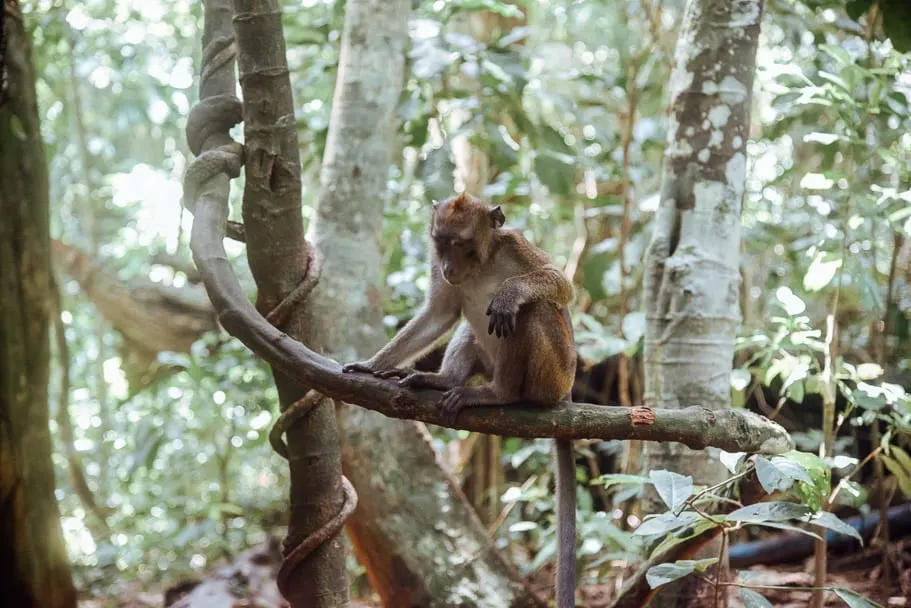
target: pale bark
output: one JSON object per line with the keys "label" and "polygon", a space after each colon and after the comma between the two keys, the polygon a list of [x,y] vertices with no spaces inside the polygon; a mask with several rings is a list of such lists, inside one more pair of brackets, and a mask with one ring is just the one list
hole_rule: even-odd
{"label": "pale bark", "polygon": [[[322,191],[309,235],[319,252],[323,275],[311,298],[310,306],[319,345],[339,361],[356,361],[374,354],[387,340],[382,327],[382,274],[381,233],[388,172],[395,136],[395,111],[403,84],[410,0],[347,0],[338,77],[321,177]],[[472,510],[436,460],[422,423],[393,420],[363,408],[343,406],[339,413],[344,431],[343,460],[345,471],[360,495],[358,506],[346,529],[371,583],[386,605],[398,608],[466,605],[507,606],[531,603],[526,592],[500,560]]]}
{"label": "pale bark", "polygon": [[15,3],[8,3],[4,33],[8,36],[5,59],[9,72],[8,97],[0,108],[0,222],[0,597],[5,605],[27,608],[75,608],[77,600],[60,526],[51,451],[52,447],[49,426],[48,389],[50,348],[49,337],[52,296],[50,255],[48,171],[40,133],[31,46]]}
{"label": "pale bark", "polygon": [[[689,0],[680,33],[671,83],[668,139],[656,229],[647,255],[645,294],[648,321],[645,346],[646,378],[645,402],[647,406],[673,408],[696,402],[712,409],[730,408],[730,374],[735,334],[739,323],[739,256],[741,232],[740,219],[745,180],[746,146],[749,133],[751,95],[763,0]],[[695,452],[675,443],[646,445],[644,467],[650,470],[666,469],[692,475],[697,484],[711,484],[725,478],[726,471],[712,450]],[[692,601],[692,591],[684,591],[681,585],[669,585],[659,593],[654,606],[686,605],[683,600]],[[650,513],[664,510],[654,495],[648,503]]]}

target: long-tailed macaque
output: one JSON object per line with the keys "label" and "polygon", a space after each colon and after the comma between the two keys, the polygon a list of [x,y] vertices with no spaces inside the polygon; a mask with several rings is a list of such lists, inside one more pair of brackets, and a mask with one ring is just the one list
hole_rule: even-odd
{"label": "long-tailed macaque", "polygon": [[[463,194],[435,204],[429,230],[432,243],[430,287],[422,310],[384,347],[367,361],[345,365],[345,372],[366,372],[382,378],[397,378],[401,386],[445,390],[439,404],[447,421],[454,421],[462,408],[521,402],[548,406],[569,399],[577,360],[570,314],[568,306],[573,296],[573,286],[542,250],[531,243],[517,230],[503,228],[505,217],[500,207],[490,207],[470,195]],[[557,608],[572,608],[575,604],[575,465],[570,441],[556,440],[556,481],[558,532],[557,573]],[[421,355],[457,323],[461,315],[465,317],[446,350],[439,374],[398,369]],[[478,372],[487,378],[488,384],[478,387],[464,386]]]}

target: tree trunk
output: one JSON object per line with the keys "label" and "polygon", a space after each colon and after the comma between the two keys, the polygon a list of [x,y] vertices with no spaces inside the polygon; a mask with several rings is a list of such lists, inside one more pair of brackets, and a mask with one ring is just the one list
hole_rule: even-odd
{"label": "tree trunk", "polygon": [[[395,112],[403,83],[410,0],[347,0],[338,76],[321,178],[322,192],[310,231],[321,258],[322,277],[310,301],[318,345],[339,362],[350,362],[371,356],[386,342],[381,323],[381,230],[387,178],[394,141]],[[343,406],[340,411],[344,432],[343,460],[345,471],[359,493],[358,507],[347,525],[349,536],[372,585],[387,606],[398,608],[470,605],[492,607],[533,604],[527,592],[500,559],[470,506],[436,461],[423,424],[393,420],[363,408]]]}
{"label": "tree trunk", "polygon": [[5,28],[7,43],[5,60],[9,71],[9,95],[0,109],[0,244],[0,438],[0,596],[5,605],[27,608],[76,607],[76,596],[59,521],[59,512],[55,496],[48,409],[49,341],[51,289],[48,174],[40,132],[31,47],[14,3],[9,5]]}
{"label": "tree trunk", "polygon": [[[645,288],[648,321],[645,346],[647,406],[672,408],[696,402],[713,409],[730,408],[730,375],[735,334],[739,321],[739,287],[740,215],[745,183],[746,147],[749,134],[751,94],[763,1],[689,0],[677,46],[675,66],[671,81],[668,139],[655,232],[647,254]],[[665,469],[692,475],[696,484],[712,484],[724,479],[726,471],[713,450],[693,451],[675,443],[646,445],[644,467],[649,470]],[[664,587],[652,606],[684,605],[683,598],[691,602],[696,590],[683,588],[687,583]],[[655,494],[646,502],[649,513],[664,511]],[[717,555],[718,545],[711,545],[706,552]]]}
{"label": "tree trunk", "polygon": [[[278,0],[234,0],[234,23],[238,52],[237,62],[244,99],[245,179],[243,215],[249,263],[257,288],[256,308],[265,316],[285,300],[306,278],[310,269],[309,245],[305,242],[302,218],[300,161],[293,102]],[[285,547],[289,552],[332,520],[342,509],[344,503],[338,423],[330,400],[325,399],[286,432],[290,479],[291,513]],[[335,608],[349,605],[344,546],[337,535],[318,546],[299,567],[291,566],[282,592],[294,608]],[[282,412],[302,398],[308,389],[273,367]],[[310,315],[292,313],[280,329],[288,335],[309,344],[313,338]],[[212,21],[232,18],[228,5],[226,13],[212,11]]]}

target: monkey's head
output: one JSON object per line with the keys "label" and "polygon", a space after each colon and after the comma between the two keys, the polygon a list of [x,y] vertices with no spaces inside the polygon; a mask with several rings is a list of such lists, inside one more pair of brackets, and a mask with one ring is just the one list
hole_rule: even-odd
{"label": "monkey's head", "polygon": [[435,204],[431,224],[431,237],[439,260],[443,277],[450,285],[458,285],[481,271],[490,257],[497,230],[505,223],[505,216],[500,206],[490,207],[471,195],[464,193]]}

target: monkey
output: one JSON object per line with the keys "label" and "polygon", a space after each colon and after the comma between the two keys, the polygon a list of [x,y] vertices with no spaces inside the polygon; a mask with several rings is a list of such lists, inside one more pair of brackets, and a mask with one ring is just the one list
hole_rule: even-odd
{"label": "monkey", "polygon": [[[560,269],[553,265],[546,253],[527,240],[519,230],[504,227],[506,217],[500,206],[491,206],[465,193],[434,203],[430,224],[430,286],[421,310],[371,359],[343,366],[344,373],[362,372],[386,379],[394,379],[403,387],[443,390],[439,405],[444,422],[453,423],[464,408],[525,402],[548,407],[570,399],[577,361],[577,357],[569,307],[574,295],[573,286]],[[555,440],[558,541],[556,595],[558,608],[572,608],[575,604],[576,497],[575,492],[575,464],[570,440]],[[439,373],[419,372],[398,367],[419,358],[460,321],[464,317],[446,348]],[[482,374],[488,382],[482,386],[464,386],[475,374]]]}

